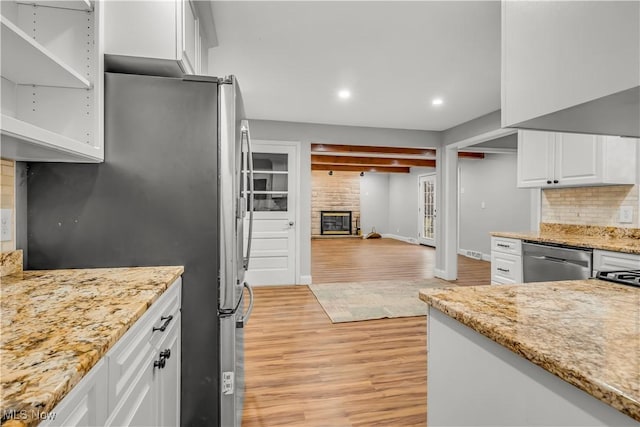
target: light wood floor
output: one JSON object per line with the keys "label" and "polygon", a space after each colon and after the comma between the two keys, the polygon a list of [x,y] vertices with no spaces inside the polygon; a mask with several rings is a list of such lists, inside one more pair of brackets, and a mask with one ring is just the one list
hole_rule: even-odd
{"label": "light wood floor", "polygon": [[[243,427],[290,426],[391,426],[424,426],[426,422],[426,321],[424,317],[388,319],[332,324],[308,287],[304,286],[261,287],[255,290],[255,306],[250,322],[246,327],[246,392]],[[434,250],[387,239],[367,240],[312,240],[312,271],[314,283],[425,278],[433,276]],[[489,284],[489,263],[460,258],[460,285]]]}

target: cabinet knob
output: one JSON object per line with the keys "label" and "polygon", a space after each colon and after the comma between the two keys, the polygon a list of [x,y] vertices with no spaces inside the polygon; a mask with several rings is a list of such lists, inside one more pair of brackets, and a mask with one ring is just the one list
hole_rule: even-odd
{"label": "cabinet knob", "polygon": [[551,180],[547,180],[546,183],[548,184],[552,184],[552,181]]}
{"label": "cabinet knob", "polygon": [[171,355],[171,353],[170,349],[165,349],[165,350],[160,352],[160,358],[169,359]]}
{"label": "cabinet knob", "polygon": [[553,182],[554,184],[558,184],[560,182],[558,180],[554,180]]}

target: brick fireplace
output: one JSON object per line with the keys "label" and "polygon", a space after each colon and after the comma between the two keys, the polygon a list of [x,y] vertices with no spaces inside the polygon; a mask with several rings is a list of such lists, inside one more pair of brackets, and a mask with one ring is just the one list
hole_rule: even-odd
{"label": "brick fireplace", "polygon": [[354,233],[356,223],[360,217],[360,184],[361,178],[358,172],[350,172],[334,171],[331,176],[325,171],[312,171],[312,219],[311,217],[312,236],[318,236],[322,235],[321,218],[322,211],[347,212],[351,212],[351,225],[349,234]]}

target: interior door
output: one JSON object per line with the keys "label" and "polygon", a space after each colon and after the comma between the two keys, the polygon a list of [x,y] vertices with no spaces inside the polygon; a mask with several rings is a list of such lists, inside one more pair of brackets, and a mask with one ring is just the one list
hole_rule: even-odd
{"label": "interior door", "polygon": [[251,248],[249,268],[246,274],[246,281],[252,285],[283,285],[296,283],[296,249],[297,233],[296,214],[297,192],[297,146],[293,144],[277,143],[262,141],[253,142],[254,192],[253,208],[254,212],[253,238]]}
{"label": "interior door", "polygon": [[419,234],[418,239],[419,243],[424,245],[435,246],[435,232],[436,210],[436,174],[419,176]]}

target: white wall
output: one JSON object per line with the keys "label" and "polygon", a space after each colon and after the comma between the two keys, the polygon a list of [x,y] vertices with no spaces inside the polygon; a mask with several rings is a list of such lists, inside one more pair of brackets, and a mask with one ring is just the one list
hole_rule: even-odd
{"label": "white wall", "polygon": [[459,249],[477,251],[490,255],[490,231],[526,231],[530,229],[531,209],[531,190],[516,188],[516,153],[511,154],[486,154],[484,159],[459,159]]}
{"label": "white wall", "polygon": [[421,168],[413,167],[410,174],[390,174],[389,181],[389,194],[388,198],[389,208],[389,233],[395,235],[407,238],[417,239],[418,233],[418,176],[435,172],[435,168]]}
{"label": "white wall", "polygon": [[258,140],[291,141],[300,141],[300,180],[299,184],[300,194],[300,219],[298,230],[300,234],[300,275],[304,281],[311,277],[311,160],[310,143],[325,143],[359,145],[414,147],[440,147],[441,132],[432,131],[408,130],[327,125],[307,123],[255,120],[250,120],[251,138]]}
{"label": "white wall", "polygon": [[360,226],[363,234],[365,235],[371,231],[372,227],[375,227],[378,233],[389,233],[389,188],[390,174],[384,173],[365,173],[360,182],[360,208],[361,222]]}

